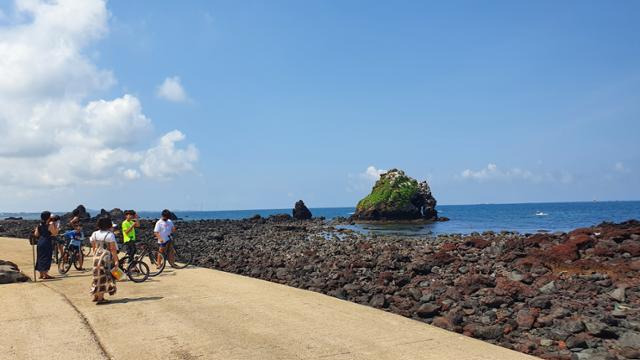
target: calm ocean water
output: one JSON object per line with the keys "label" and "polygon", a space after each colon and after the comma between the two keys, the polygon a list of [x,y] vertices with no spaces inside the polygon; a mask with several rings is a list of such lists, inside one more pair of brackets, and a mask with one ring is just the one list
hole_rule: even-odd
{"label": "calm ocean water", "polygon": [[[441,205],[436,208],[440,215],[448,217],[450,221],[417,226],[413,225],[359,225],[351,228],[367,232],[394,232],[408,234],[470,233],[491,230],[495,231],[506,230],[522,232],[552,231],[565,231],[580,227],[595,225],[603,221],[619,222],[631,219],[640,219],[640,201],[610,202],[537,203],[513,204],[459,205]],[[282,213],[291,213],[291,209],[266,209],[262,210],[204,211],[176,211],[177,215],[185,220],[214,219],[242,219],[258,214],[264,217]],[[311,208],[313,216],[322,216],[329,219],[339,216],[347,217],[356,209],[350,206],[341,208]],[[35,219],[39,215],[34,213],[0,213],[0,218],[11,216],[20,216],[26,219]],[[158,212],[141,212],[140,216],[146,218],[157,218]]]}

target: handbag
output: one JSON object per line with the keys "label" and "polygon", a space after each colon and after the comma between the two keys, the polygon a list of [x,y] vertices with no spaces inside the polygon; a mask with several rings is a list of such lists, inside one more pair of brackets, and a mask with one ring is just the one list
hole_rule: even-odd
{"label": "handbag", "polygon": [[119,281],[124,277],[124,273],[122,271],[119,267],[115,267],[111,269],[111,274],[115,280]]}

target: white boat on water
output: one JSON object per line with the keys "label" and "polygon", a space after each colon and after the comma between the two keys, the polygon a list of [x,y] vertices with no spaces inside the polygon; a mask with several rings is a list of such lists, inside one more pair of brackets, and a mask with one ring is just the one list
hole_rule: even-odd
{"label": "white boat on water", "polygon": [[546,216],[549,214],[539,211],[537,211],[535,215],[538,216]]}

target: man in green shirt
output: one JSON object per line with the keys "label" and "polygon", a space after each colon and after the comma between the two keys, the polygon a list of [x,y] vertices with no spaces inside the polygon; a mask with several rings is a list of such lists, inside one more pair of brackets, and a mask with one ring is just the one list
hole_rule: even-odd
{"label": "man in green shirt", "polygon": [[136,238],[136,228],[139,228],[140,224],[139,223],[138,216],[134,210],[126,210],[124,213],[125,219],[122,223],[123,244],[127,246],[127,254],[131,259],[135,254],[136,248],[135,244]]}

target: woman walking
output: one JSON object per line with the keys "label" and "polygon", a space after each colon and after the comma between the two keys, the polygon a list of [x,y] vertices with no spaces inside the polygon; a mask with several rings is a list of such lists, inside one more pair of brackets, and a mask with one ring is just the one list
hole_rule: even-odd
{"label": "woman walking", "polygon": [[35,266],[36,270],[40,273],[39,278],[42,279],[55,279],[48,274],[51,266],[53,246],[53,239],[58,233],[58,229],[52,220],[51,214],[48,210],[41,213],[41,223],[36,227],[34,236],[38,239],[37,244],[37,261]]}
{"label": "woman walking", "polygon": [[114,295],[116,292],[116,283],[111,273],[111,269],[118,266],[118,261],[115,234],[111,231],[112,225],[111,219],[107,217],[103,217],[99,219],[97,224],[98,230],[92,234],[90,240],[93,246],[94,255],[93,268],[93,278],[91,290],[91,294],[93,294],[93,301],[99,304],[107,303],[109,301],[104,299],[104,294]]}

